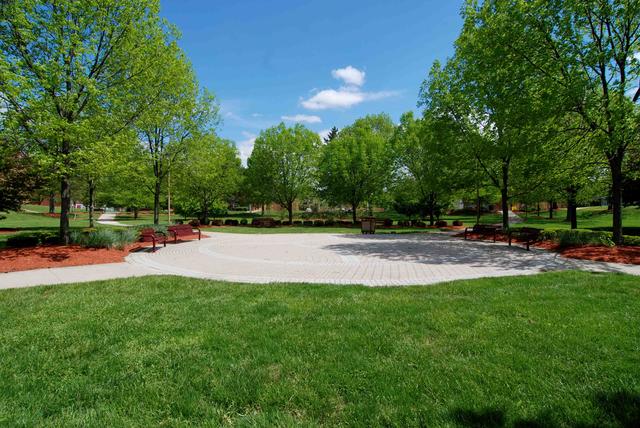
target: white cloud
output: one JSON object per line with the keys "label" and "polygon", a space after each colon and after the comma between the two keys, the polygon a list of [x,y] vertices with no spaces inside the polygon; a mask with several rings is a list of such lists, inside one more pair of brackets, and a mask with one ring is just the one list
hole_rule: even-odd
{"label": "white cloud", "polygon": [[332,75],[335,79],[342,80],[346,85],[351,86],[355,86],[360,87],[364,84],[365,80],[365,72],[357,69],[350,65],[340,69],[332,70]]}
{"label": "white cloud", "polygon": [[251,155],[254,145],[255,141],[257,137],[256,135],[249,132],[243,131],[242,134],[246,139],[236,143],[236,146],[239,152],[242,163],[245,167],[247,164],[247,158]]}
{"label": "white cloud", "polygon": [[337,89],[327,89],[310,92],[313,94],[309,98],[300,100],[302,106],[307,109],[312,110],[339,109],[346,109],[354,106],[366,101],[373,101],[398,95],[398,91],[390,91],[368,92],[362,90],[365,80],[365,73],[349,65],[344,68],[332,70],[332,76],[337,79],[342,81],[344,85]]}
{"label": "white cloud", "polygon": [[311,124],[316,123],[321,123],[322,121],[321,117],[314,115],[310,115],[298,114],[294,116],[281,116],[281,119],[285,121],[294,122],[307,123]]}
{"label": "white cloud", "polygon": [[398,91],[365,92],[358,90],[354,90],[346,88],[341,88],[337,90],[331,89],[322,90],[307,100],[300,101],[302,106],[310,110],[319,110],[339,108],[349,108],[365,101],[373,101],[398,95]]}

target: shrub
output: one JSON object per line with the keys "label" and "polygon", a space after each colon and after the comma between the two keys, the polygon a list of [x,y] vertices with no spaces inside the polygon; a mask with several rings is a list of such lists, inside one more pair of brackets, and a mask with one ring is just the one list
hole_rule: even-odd
{"label": "shrub", "polygon": [[384,228],[385,227],[392,227],[393,225],[393,220],[389,218],[385,218],[383,221]]}
{"label": "shrub", "polygon": [[313,226],[313,221],[311,220],[304,220],[303,223],[304,226]]}
{"label": "shrub", "polygon": [[325,221],[325,226],[332,227],[336,225],[336,224],[335,220],[331,219]]}
{"label": "shrub", "polygon": [[59,233],[49,232],[37,232],[32,235],[36,237],[37,237],[38,240],[40,244],[51,245],[60,244],[61,240],[58,234]]}
{"label": "shrub", "polygon": [[325,224],[326,223],[322,220],[315,220],[313,223],[314,226],[324,226]]}
{"label": "shrub", "polygon": [[282,220],[275,220],[274,223],[277,227],[278,226],[282,225]]}
{"label": "shrub", "polygon": [[244,219],[244,218],[240,220],[240,224],[243,225],[247,225],[248,223],[247,219]]}
{"label": "shrub", "polygon": [[239,224],[238,220],[232,219],[226,219],[224,222],[225,225],[232,226],[237,226]]}
{"label": "shrub", "polygon": [[463,226],[464,223],[460,220],[454,220],[452,224],[454,225],[452,226]]}
{"label": "shrub", "polygon": [[640,246],[640,236],[632,236],[627,235],[623,236],[623,241],[624,245],[633,246]]}
{"label": "shrub", "polygon": [[73,231],[70,235],[71,243],[78,244],[85,247],[94,248],[113,248],[122,249],[127,245],[137,241],[139,234],[137,230],[132,228],[120,229],[117,230],[105,228],[82,232],[78,231]]}
{"label": "shrub", "polygon": [[397,224],[402,227],[410,227],[411,225],[411,221],[407,220],[399,220]]}
{"label": "shrub", "polygon": [[550,240],[559,244],[561,248],[574,246],[593,245],[615,246],[612,237],[612,233],[608,232],[574,229],[576,230],[557,230],[543,231],[541,237],[546,240]]}
{"label": "shrub", "polygon": [[290,226],[291,224],[292,223],[287,220],[283,220],[282,222],[281,220],[281,225],[286,226]]}
{"label": "shrub", "polygon": [[195,219],[188,222],[190,223],[187,223],[193,227],[200,227],[201,223],[199,220]]}
{"label": "shrub", "polygon": [[210,223],[211,226],[222,226],[224,224],[222,220],[218,219],[213,219],[215,220],[211,220]]}
{"label": "shrub", "polygon": [[39,245],[39,238],[32,234],[19,234],[11,236],[7,239],[7,244],[9,247],[18,248],[33,247]]}
{"label": "shrub", "polygon": [[302,221],[300,220],[294,220],[293,223],[293,225],[302,225]]}
{"label": "shrub", "polygon": [[435,224],[436,227],[447,227],[448,225],[447,221],[443,220],[437,220]]}
{"label": "shrub", "polygon": [[422,228],[426,227],[426,223],[422,221],[418,220],[419,221],[414,221],[413,224],[415,227]]}

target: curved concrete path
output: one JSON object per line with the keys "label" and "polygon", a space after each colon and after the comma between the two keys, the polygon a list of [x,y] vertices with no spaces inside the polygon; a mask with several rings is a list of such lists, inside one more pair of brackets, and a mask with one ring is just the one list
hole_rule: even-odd
{"label": "curved concrete path", "polygon": [[640,275],[640,266],[593,262],[564,258],[554,253],[537,249],[528,252],[519,246],[509,247],[505,244],[477,241],[465,241],[444,233],[396,235],[286,234],[250,234],[206,233],[208,239],[170,244],[154,253],[149,252],[133,253],[127,257],[126,263],[46,269],[0,274],[0,289],[45,284],[65,283],[154,274],[169,274],[230,281],[259,283],[290,282],[348,284],[361,284],[370,286],[431,284],[450,280],[533,274],[548,271],[575,269],[605,272],[618,272]]}
{"label": "curved concrete path", "polygon": [[117,215],[117,213],[104,213],[98,218],[97,223],[105,225],[120,227],[129,227],[132,225],[122,223],[117,221],[116,219]]}

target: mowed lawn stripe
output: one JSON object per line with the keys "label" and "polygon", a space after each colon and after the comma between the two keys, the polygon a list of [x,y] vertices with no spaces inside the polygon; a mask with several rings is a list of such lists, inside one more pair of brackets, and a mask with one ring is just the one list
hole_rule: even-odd
{"label": "mowed lawn stripe", "polygon": [[625,426],[640,414],[640,278],[622,275],[567,272],[531,276],[463,281],[427,287],[383,288],[289,284],[265,286],[227,283],[172,277],[151,277],[0,292],[0,422],[9,425],[175,425],[202,424],[327,426],[426,425],[430,426],[539,424],[544,425]]}

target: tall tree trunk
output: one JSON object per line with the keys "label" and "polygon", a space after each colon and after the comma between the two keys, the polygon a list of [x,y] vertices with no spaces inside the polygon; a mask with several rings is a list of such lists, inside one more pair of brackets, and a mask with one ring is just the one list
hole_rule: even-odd
{"label": "tall tree trunk", "polygon": [[509,173],[509,163],[505,161],[502,166],[502,182],[501,195],[502,217],[502,226],[505,231],[509,228],[509,199],[508,195]]}
{"label": "tall tree trunk", "polygon": [[537,202],[537,206],[536,208],[537,212],[537,216],[540,217],[540,202]]}
{"label": "tall tree trunk", "polygon": [[478,224],[480,223],[481,213],[481,205],[479,187],[476,187],[476,224]]}
{"label": "tall tree trunk", "polygon": [[154,210],[153,217],[154,225],[159,225],[160,207],[161,187],[161,183],[159,178],[156,178],[155,186],[154,191]]}
{"label": "tall tree trunk", "polygon": [[289,201],[287,204],[287,207],[289,224],[292,224],[293,218],[293,201]]}
{"label": "tall tree trunk", "polygon": [[61,201],[60,224],[60,229],[59,231],[61,240],[65,245],[69,245],[69,217],[71,202],[70,187],[70,183],[69,179],[66,175],[61,178]]}
{"label": "tall tree trunk", "polygon": [[263,204],[265,203],[261,204],[261,215],[264,216],[265,214],[265,204]]}
{"label": "tall tree trunk", "polygon": [[578,188],[573,185],[566,188],[567,196],[567,219],[570,223],[570,229],[577,229],[577,196]]}
{"label": "tall tree trunk", "polygon": [[548,209],[549,219],[553,219],[554,209],[554,202],[555,201],[552,200],[548,201],[548,205],[549,203]]}
{"label": "tall tree trunk", "polygon": [[611,201],[613,216],[612,228],[613,234],[613,240],[616,245],[622,245],[623,241],[622,208],[623,175],[622,170],[622,163],[624,152],[622,149],[618,149],[613,156],[609,156],[609,162],[611,173],[612,182],[611,193]]}
{"label": "tall tree trunk", "polygon": [[203,211],[201,221],[203,226],[204,225],[208,225],[208,203],[205,203],[203,207]]}
{"label": "tall tree trunk", "polygon": [[357,222],[357,210],[358,206],[356,203],[352,203],[352,218],[353,224],[356,224]]}
{"label": "tall tree trunk", "polygon": [[55,212],[55,194],[52,190],[49,195],[49,214],[54,214]]}
{"label": "tall tree trunk", "polygon": [[134,220],[137,220],[138,218],[139,212],[139,208],[137,207],[133,207],[134,216]]}
{"label": "tall tree trunk", "polygon": [[428,200],[429,216],[429,220],[430,226],[433,226],[435,221],[435,197],[433,193],[430,193],[429,196]]}
{"label": "tall tree trunk", "polygon": [[89,227],[92,228],[94,227],[94,201],[95,183],[93,179],[88,180],[88,196],[89,202],[88,200],[89,205],[88,210],[89,208]]}

